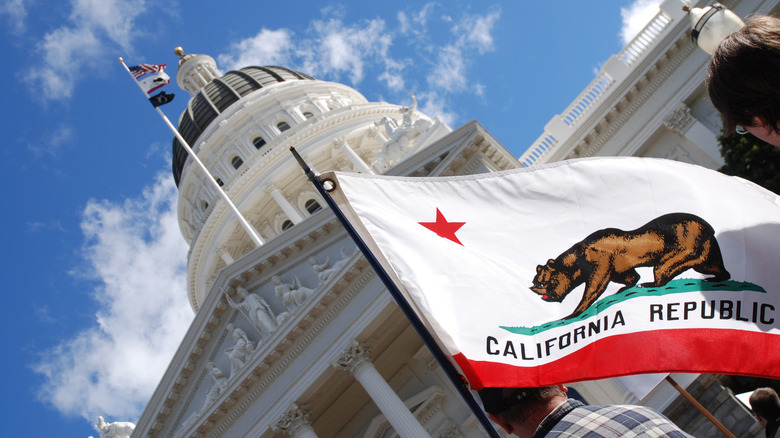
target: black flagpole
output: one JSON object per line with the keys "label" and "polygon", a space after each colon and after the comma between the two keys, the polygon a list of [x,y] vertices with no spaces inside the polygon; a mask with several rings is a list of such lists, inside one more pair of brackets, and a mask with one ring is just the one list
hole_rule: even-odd
{"label": "black flagpole", "polygon": [[412,308],[402,295],[397,287],[349,222],[333,200],[319,178],[292,146],[290,150],[308,178],[316,188],[362,253],[384,284],[411,324],[420,336],[461,396],[485,429],[490,437],[496,438],[500,437],[480,406],[476,401],[467,386],[467,382],[464,377],[459,374]]}

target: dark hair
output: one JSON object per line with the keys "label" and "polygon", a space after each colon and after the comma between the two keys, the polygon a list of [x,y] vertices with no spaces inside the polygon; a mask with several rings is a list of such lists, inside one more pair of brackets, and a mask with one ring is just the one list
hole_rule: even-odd
{"label": "dark hair", "polygon": [[767,387],[765,388],[757,388],[750,397],[749,400],[751,407],[754,413],[769,421],[773,421],[780,416],[780,398],[774,389]]}
{"label": "dark hair", "polygon": [[507,421],[514,424],[523,424],[526,420],[531,411],[540,406],[546,405],[548,400],[556,396],[566,394],[557,386],[544,386],[546,387],[528,388],[484,388],[478,392],[483,403],[483,406],[486,412],[503,417]]}
{"label": "dark hair", "polygon": [[780,74],[780,19],[769,16],[754,16],[749,19],[744,27],[728,36],[720,43],[711,60],[707,72],[706,85],[712,103],[723,116],[725,133],[729,134],[735,130],[736,125],[753,126],[755,117],[761,118],[776,132],[780,132]]}

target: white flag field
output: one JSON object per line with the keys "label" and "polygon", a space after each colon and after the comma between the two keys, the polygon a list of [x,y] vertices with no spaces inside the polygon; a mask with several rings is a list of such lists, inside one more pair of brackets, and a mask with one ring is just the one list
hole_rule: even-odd
{"label": "white flag field", "polygon": [[574,160],[505,172],[454,177],[414,178],[331,172],[319,177],[336,185],[330,195],[442,348],[456,362],[475,390],[485,386],[528,387],[645,373],[680,372],[734,374],[780,378],[780,197],[752,183],[694,165],[667,160],[629,157]]}

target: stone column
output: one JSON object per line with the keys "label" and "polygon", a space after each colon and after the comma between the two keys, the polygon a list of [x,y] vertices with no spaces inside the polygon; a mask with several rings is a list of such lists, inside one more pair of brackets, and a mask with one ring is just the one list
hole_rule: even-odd
{"label": "stone column", "polygon": [[199,88],[201,88],[203,87],[211,81],[206,79],[197,67],[194,71],[196,75],[197,75],[201,82],[201,83],[198,84]]}
{"label": "stone column", "polygon": [[355,167],[357,171],[369,174],[373,173],[369,167],[354,151],[349,145],[343,136],[334,140],[334,148],[341,150]]}
{"label": "stone column", "polygon": [[300,408],[297,404],[292,403],[287,411],[282,416],[272,427],[274,431],[284,433],[293,438],[318,438],[309,422],[310,414],[308,410]]}
{"label": "stone column", "polygon": [[230,265],[231,264],[235,261],[231,255],[227,247],[221,247],[218,252],[219,255],[226,265]]}
{"label": "stone column", "polygon": [[341,356],[332,363],[334,367],[339,368],[353,375],[363,387],[401,438],[416,438],[429,437],[428,433],[389,385],[378,372],[369,359],[370,348],[354,341]]}
{"label": "stone column", "polygon": [[284,212],[291,221],[295,224],[297,224],[304,220],[303,218],[298,212],[293,205],[289,202],[275,186],[271,185],[267,189],[269,193]]}

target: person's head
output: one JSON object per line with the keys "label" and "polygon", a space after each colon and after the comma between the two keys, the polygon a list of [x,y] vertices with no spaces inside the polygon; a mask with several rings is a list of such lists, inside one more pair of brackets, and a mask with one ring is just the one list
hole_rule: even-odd
{"label": "person's head", "polygon": [[567,388],[561,385],[532,388],[484,388],[478,392],[488,417],[495,423],[499,425],[509,433],[522,437],[531,437],[541,422],[550,412],[567,398],[566,394]]}
{"label": "person's head", "polygon": [[772,421],[780,417],[780,398],[774,389],[767,387],[765,388],[759,388],[754,391],[749,398],[749,402],[753,411],[761,425],[765,427],[768,421]]}
{"label": "person's head", "polygon": [[728,36],[720,43],[711,60],[707,72],[706,85],[712,103],[724,118],[725,133],[729,134],[736,131],[744,133],[743,129],[776,146],[780,146],[780,77],[777,73],[780,69],[780,19],[769,16],[755,16],[747,20],[744,27]]}

